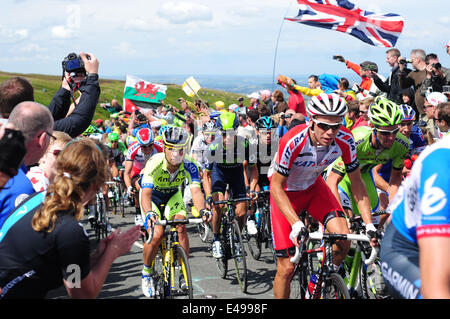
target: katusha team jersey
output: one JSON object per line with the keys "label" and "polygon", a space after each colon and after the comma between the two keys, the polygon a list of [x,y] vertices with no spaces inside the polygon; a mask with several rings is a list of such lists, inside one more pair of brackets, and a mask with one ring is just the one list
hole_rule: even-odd
{"label": "katusha team jersey", "polygon": [[450,237],[450,175],[448,172],[450,153],[450,137],[445,137],[443,140],[430,146],[425,149],[414,163],[409,177],[405,180],[388,209],[393,215],[392,223],[399,232],[408,240],[417,245],[417,240],[422,237],[439,236]]}
{"label": "katusha team jersey", "polygon": [[329,147],[316,147],[311,144],[311,139],[309,135],[309,124],[303,124],[295,127],[288,131],[280,140],[277,153],[268,173],[270,179],[275,171],[287,177],[288,177],[285,189],[287,191],[299,191],[304,190],[313,185],[320,174],[331,164],[338,158],[342,156],[347,172],[351,172],[358,168],[359,164],[356,152],[356,147],[352,133],[342,125],[338,132],[335,140]]}

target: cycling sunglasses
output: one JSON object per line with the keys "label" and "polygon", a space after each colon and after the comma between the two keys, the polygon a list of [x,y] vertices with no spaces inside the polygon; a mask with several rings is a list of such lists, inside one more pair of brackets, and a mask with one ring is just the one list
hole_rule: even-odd
{"label": "cycling sunglasses", "polygon": [[325,131],[327,131],[330,129],[334,130],[332,131],[337,131],[343,125],[340,123],[332,124],[319,121],[315,119],[312,119],[315,124],[321,129]]}
{"label": "cycling sunglasses", "polygon": [[383,136],[388,136],[392,134],[392,135],[396,135],[399,130],[398,126],[397,128],[391,131],[387,130],[381,130],[377,128],[376,130]]}

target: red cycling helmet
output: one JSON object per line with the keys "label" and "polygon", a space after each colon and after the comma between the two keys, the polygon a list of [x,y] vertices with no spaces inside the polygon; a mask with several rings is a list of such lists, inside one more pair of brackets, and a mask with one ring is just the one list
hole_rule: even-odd
{"label": "red cycling helmet", "polygon": [[138,142],[141,146],[145,146],[153,144],[154,137],[153,132],[153,131],[148,128],[143,128],[139,130],[136,135]]}

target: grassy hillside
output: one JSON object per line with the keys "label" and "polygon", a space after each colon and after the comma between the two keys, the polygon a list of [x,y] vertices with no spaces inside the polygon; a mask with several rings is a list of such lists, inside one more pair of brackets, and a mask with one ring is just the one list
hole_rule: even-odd
{"label": "grassy hillside", "polygon": [[[27,78],[32,83],[34,90],[35,101],[48,106],[53,96],[59,88],[61,84],[61,76],[56,76],[36,74],[24,74],[0,72],[0,83],[11,77],[20,76]],[[109,118],[109,113],[98,105],[101,103],[108,102],[115,98],[122,104],[123,99],[124,81],[103,79],[100,80],[101,93],[94,117],[94,119],[100,118],[104,119]],[[217,90],[202,88],[198,94],[203,100],[211,105],[216,101],[220,100],[224,102],[226,106],[237,102],[237,99],[240,95]],[[171,84],[164,84],[168,86],[165,104],[171,104],[179,107],[178,98],[182,97],[189,101],[195,102],[196,97],[190,99],[184,92],[179,85]],[[248,103],[248,98],[244,96],[247,105]]]}

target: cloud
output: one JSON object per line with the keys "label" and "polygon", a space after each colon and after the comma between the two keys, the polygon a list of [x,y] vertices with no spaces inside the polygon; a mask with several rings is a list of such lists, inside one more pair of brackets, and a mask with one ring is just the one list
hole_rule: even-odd
{"label": "cloud", "polygon": [[52,27],[51,31],[51,35],[53,38],[60,39],[67,39],[76,37],[76,35],[75,30],[70,28],[63,25],[60,25]]}
{"label": "cloud", "polygon": [[24,46],[17,50],[20,52],[27,53],[32,53],[43,52],[48,51],[48,49],[40,47],[38,44],[32,43],[30,43]]}
{"label": "cloud", "polygon": [[137,50],[128,42],[124,41],[122,41],[116,48],[122,55],[133,56],[137,54]]}
{"label": "cloud", "polygon": [[12,29],[6,28],[0,25],[0,43],[14,43],[19,42],[29,37],[29,33],[27,29]]}
{"label": "cloud", "polygon": [[186,2],[167,2],[160,7],[157,11],[158,15],[173,24],[186,24],[191,22],[206,21],[211,21],[213,18],[213,14],[211,10],[207,7],[203,5]]}

